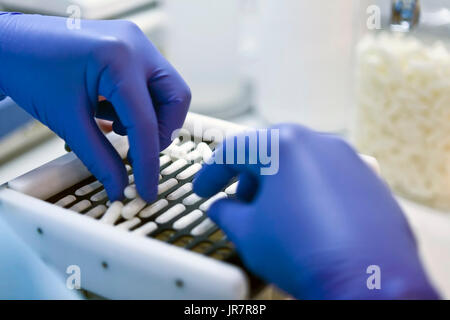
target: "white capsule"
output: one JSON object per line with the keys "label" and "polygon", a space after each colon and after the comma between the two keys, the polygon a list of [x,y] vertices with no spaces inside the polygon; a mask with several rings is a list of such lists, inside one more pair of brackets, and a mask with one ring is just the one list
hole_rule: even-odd
{"label": "white capsule", "polygon": [[158,228],[157,224],[153,222],[148,222],[142,226],[132,231],[132,233],[137,235],[144,236],[145,236],[153,232],[154,231]]}
{"label": "white capsule", "polygon": [[133,199],[137,197],[137,193],[136,186],[134,185],[129,185],[131,186],[127,186],[124,191],[124,196],[128,199]]}
{"label": "white capsule", "polygon": [[55,205],[61,207],[65,207],[76,201],[77,198],[76,197],[72,195],[69,195],[61,199],[57,202],[56,201]]}
{"label": "white capsule", "polygon": [[112,203],[103,216],[100,220],[102,222],[108,224],[113,224],[119,219],[123,207],[123,203],[119,201],[116,201]]}
{"label": "white capsule", "polygon": [[180,173],[175,177],[180,180],[185,180],[190,178],[198,172],[202,167],[202,165],[198,163],[195,163]]}
{"label": "white capsule", "polygon": [[197,195],[193,193],[183,200],[183,204],[187,206],[190,206],[195,204],[201,200],[203,199]]}
{"label": "white capsule", "polygon": [[178,181],[174,178],[172,178],[168,180],[160,184],[159,183],[158,190],[158,195],[162,194],[168,191],[172,188],[178,184]]}
{"label": "white capsule", "polygon": [[165,155],[170,155],[174,149],[178,148],[178,143],[179,145],[180,140],[181,139],[177,138],[168,146],[170,147],[168,147],[164,150],[161,152]]}
{"label": "white capsule", "polygon": [[172,161],[175,161],[179,159],[185,159],[187,158],[187,154],[195,147],[195,143],[191,141],[186,141],[188,142],[181,144],[183,145],[175,146],[170,150],[169,156],[171,157]]}
{"label": "white capsule", "polygon": [[192,191],[193,186],[192,183],[187,183],[182,186],[167,196],[167,199],[171,201],[172,201],[176,200],[180,198],[191,191]]}
{"label": "white capsule", "polygon": [[187,154],[186,159],[190,162],[194,162],[202,160],[203,157],[201,153],[197,149]]}
{"label": "white capsule", "polygon": [[192,228],[191,234],[194,236],[198,236],[202,235],[215,226],[215,224],[208,218],[206,219],[193,229]]}
{"label": "white capsule", "polygon": [[96,219],[100,217],[100,216],[106,212],[107,208],[107,207],[103,205],[99,205],[95,207],[88,211],[85,215],[86,216]]}
{"label": "white capsule", "polygon": [[160,165],[161,167],[169,163],[171,160],[170,156],[166,155],[164,155],[160,157]]}
{"label": "white capsule", "polygon": [[203,142],[198,144],[197,149],[202,155],[203,162],[207,163],[210,159],[212,157],[213,153],[209,146],[205,143],[204,144]]}
{"label": "white capsule", "polygon": [[161,173],[163,176],[170,175],[181,169],[189,163],[184,159],[179,159],[163,170]]}
{"label": "white capsule", "polygon": [[130,219],[137,215],[146,205],[147,204],[144,200],[139,197],[137,197],[125,205],[122,210],[122,217],[126,219]]}
{"label": "white capsule", "polygon": [[163,214],[156,219],[155,221],[159,224],[163,224],[171,220],[186,210],[185,206],[181,204],[177,204],[168,210]]}
{"label": "white capsule", "polygon": [[175,147],[179,145],[181,141],[179,137],[178,137],[174,139],[171,144],[168,148],[169,149]]}
{"label": "white capsule", "polygon": [[182,148],[176,147],[178,148],[174,148],[169,155],[170,155],[172,161],[175,161],[179,159],[185,159],[187,157],[187,153],[186,151],[181,149]]}
{"label": "white capsule", "polygon": [[192,141],[187,141],[187,142],[183,144],[180,147],[179,145],[180,150],[187,152],[185,153],[189,152],[195,148],[195,143]]}
{"label": "white capsule", "polygon": [[233,195],[236,194],[238,185],[238,182],[236,182],[234,183],[227,188],[225,189],[225,193],[229,195]]}
{"label": "white capsule", "polygon": [[196,150],[197,150],[202,153],[205,149],[210,149],[210,147],[205,142],[201,142],[197,145]]}
{"label": "white capsule", "polygon": [[86,195],[102,187],[102,184],[98,181],[96,181],[94,182],[82,187],[79,189],[75,191],[75,195],[81,197]]}
{"label": "white capsule", "polygon": [[140,223],[141,221],[139,218],[135,217],[135,218],[123,222],[118,225],[117,224],[117,228],[124,230],[128,230],[134,227]]}
{"label": "white capsule", "polygon": [[205,149],[205,150],[202,154],[202,159],[204,163],[209,163],[210,159],[211,160],[213,153],[210,149]]}
{"label": "white capsule", "polygon": [[200,205],[199,209],[206,212],[209,209],[212,204],[218,200],[222,199],[227,197],[227,194],[223,192],[220,192],[206,201]]}
{"label": "white capsule", "polygon": [[91,202],[88,200],[82,200],[70,208],[70,210],[74,211],[79,213],[87,209],[91,206]]}
{"label": "white capsule", "polygon": [[131,173],[128,177],[128,180],[129,184],[133,184],[135,180],[134,177],[133,173],[132,175]]}
{"label": "white capsule", "polygon": [[167,206],[168,206],[168,201],[164,199],[160,199],[151,205],[140,212],[139,216],[142,218],[148,218],[159,212],[161,210]]}
{"label": "white capsule", "polygon": [[203,212],[199,210],[195,210],[190,213],[176,221],[173,225],[173,227],[175,230],[179,230],[183,229],[187,227],[199,219],[203,216]]}
{"label": "white capsule", "polygon": [[104,200],[108,197],[107,196],[106,190],[102,190],[94,195],[89,199],[94,202],[99,202]]}

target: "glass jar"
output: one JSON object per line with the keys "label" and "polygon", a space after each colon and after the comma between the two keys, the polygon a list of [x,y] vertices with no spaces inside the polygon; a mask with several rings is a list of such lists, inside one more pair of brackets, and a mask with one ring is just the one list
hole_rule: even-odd
{"label": "glass jar", "polygon": [[[357,107],[352,138],[359,151],[376,157],[380,164],[383,177],[396,192],[411,199],[448,211],[450,210],[450,52],[449,48],[450,22],[450,1],[434,1],[399,0],[395,1],[372,1],[364,11],[368,30],[361,37],[356,48],[356,73],[355,82]],[[376,16],[385,12],[385,16]]]}

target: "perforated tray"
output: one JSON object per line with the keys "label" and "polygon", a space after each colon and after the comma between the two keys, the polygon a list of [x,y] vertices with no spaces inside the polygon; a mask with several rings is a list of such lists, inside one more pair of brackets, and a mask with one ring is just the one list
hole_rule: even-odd
{"label": "perforated tray", "polygon": [[[190,162],[186,165],[168,175],[161,175],[159,185],[171,179],[176,179],[179,184],[158,195],[157,201],[164,199],[168,201],[168,205],[160,211],[149,217],[141,217],[138,215],[152,204],[146,204],[134,217],[127,219],[121,216],[111,223],[114,227],[124,229],[121,225],[139,216],[139,222],[126,229],[130,232],[134,232],[145,225],[152,222],[157,225],[157,229],[149,233],[141,236],[149,237],[189,250],[195,254],[199,254],[239,266],[245,270],[249,277],[251,285],[252,294],[257,294],[263,287],[263,282],[246,270],[238,255],[234,246],[220,229],[208,219],[206,212],[202,211],[202,216],[182,229],[176,230],[173,226],[175,222],[196,210],[200,210],[201,206],[209,199],[204,197],[194,204],[185,206],[184,212],[164,223],[156,223],[157,218],[164,214],[169,209],[178,204],[183,204],[183,200],[193,194],[191,190],[176,200],[167,200],[167,196],[188,183],[192,183],[195,175],[183,180],[177,179],[179,173],[183,171],[195,163],[202,163],[202,160],[198,159],[196,161]],[[76,210],[81,215],[85,215],[87,219],[96,219],[101,221],[101,219],[105,213],[95,217],[87,215],[89,211],[98,206],[104,206],[108,208],[111,204],[106,196],[98,201],[92,201],[92,196],[101,192],[105,193],[103,186],[92,176],[57,194],[45,201],[56,204],[63,199],[71,195],[74,200],[62,206],[69,210],[81,202],[90,201],[90,206],[84,206],[83,210]],[[81,196],[75,196],[76,191],[83,187],[92,183],[96,183],[97,187],[89,192]],[[204,232],[194,236],[191,231],[204,222],[209,221],[210,227]],[[160,171],[161,172],[175,162],[176,158],[161,166]],[[222,191],[223,193],[231,186],[236,184],[236,179],[233,179]],[[133,172],[131,166],[125,161],[128,172],[131,176]],[[233,192],[228,192],[227,197],[231,199],[235,197]],[[124,199],[122,204],[126,205],[133,200],[128,199]],[[188,141],[180,142],[180,146]],[[160,154],[161,158],[168,154]],[[206,142],[212,147],[214,147],[210,142]],[[132,179],[128,185],[132,185]]]}

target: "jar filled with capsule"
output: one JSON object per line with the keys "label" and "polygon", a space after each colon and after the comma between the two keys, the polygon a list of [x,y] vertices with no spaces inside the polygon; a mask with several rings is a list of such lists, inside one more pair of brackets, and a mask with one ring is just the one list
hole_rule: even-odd
{"label": "jar filled with capsule", "polygon": [[450,211],[450,52],[449,47],[450,25],[450,1],[438,1],[398,0],[396,1],[363,1],[360,8],[361,22],[366,24],[365,32],[360,35],[356,46],[355,81],[355,93],[356,109],[352,138],[359,151],[376,157],[380,164],[382,176],[397,194],[445,211]]}

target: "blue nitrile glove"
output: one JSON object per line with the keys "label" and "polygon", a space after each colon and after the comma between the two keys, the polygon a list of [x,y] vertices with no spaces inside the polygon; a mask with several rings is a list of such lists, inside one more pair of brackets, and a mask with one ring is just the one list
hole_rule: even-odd
{"label": "blue nitrile glove", "polygon": [[[305,299],[354,299],[439,298],[428,281],[418,256],[416,243],[409,226],[401,210],[386,186],[345,141],[334,136],[315,132],[297,125],[282,125],[271,129],[279,129],[279,153],[276,145],[277,138],[259,131],[258,140],[263,143],[268,135],[271,161],[260,157],[267,152],[267,147],[259,147],[259,157],[254,149],[239,143],[235,148],[245,155],[246,164],[234,164],[228,150],[223,145],[215,154],[216,160],[228,156],[228,164],[220,164],[216,161],[205,166],[199,173],[194,183],[194,191],[201,196],[208,197],[220,191],[232,177],[240,176],[236,200],[226,199],[214,203],[208,213],[236,246],[244,262],[254,273],[298,298]],[[369,266],[380,266],[381,278],[368,278],[376,272]],[[371,287],[378,284],[376,279],[381,279],[381,290],[369,290],[367,284]],[[224,145],[236,144],[236,138],[229,138]],[[265,168],[272,175],[261,175],[261,168]]]}
{"label": "blue nitrile glove", "polygon": [[[0,101],[6,98],[5,94],[0,90]],[[1,67],[1,63],[0,65]]]}
{"label": "blue nitrile glove", "polygon": [[[190,90],[181,77],[150,42],[137,26],[127,21],[96,21],[82,20],[79,29],[64,18],[34,15],[0,14],[0,90],[63,138],[94,175],[104,184],[109,196],[113,200],[120,199],[128,180],[125,168],[119,156],[98,128],[93,116],[115,121],[114,128],[119,132],[128,134],[130,145],[130,157],[133,161],[137,190],[145,200],[152,201],[156,198],[159,169],[159,152],[169,145],[172,132],[183,124],[190,102]],[[98,103],[99,96],[104,96],[109,102]]]}

